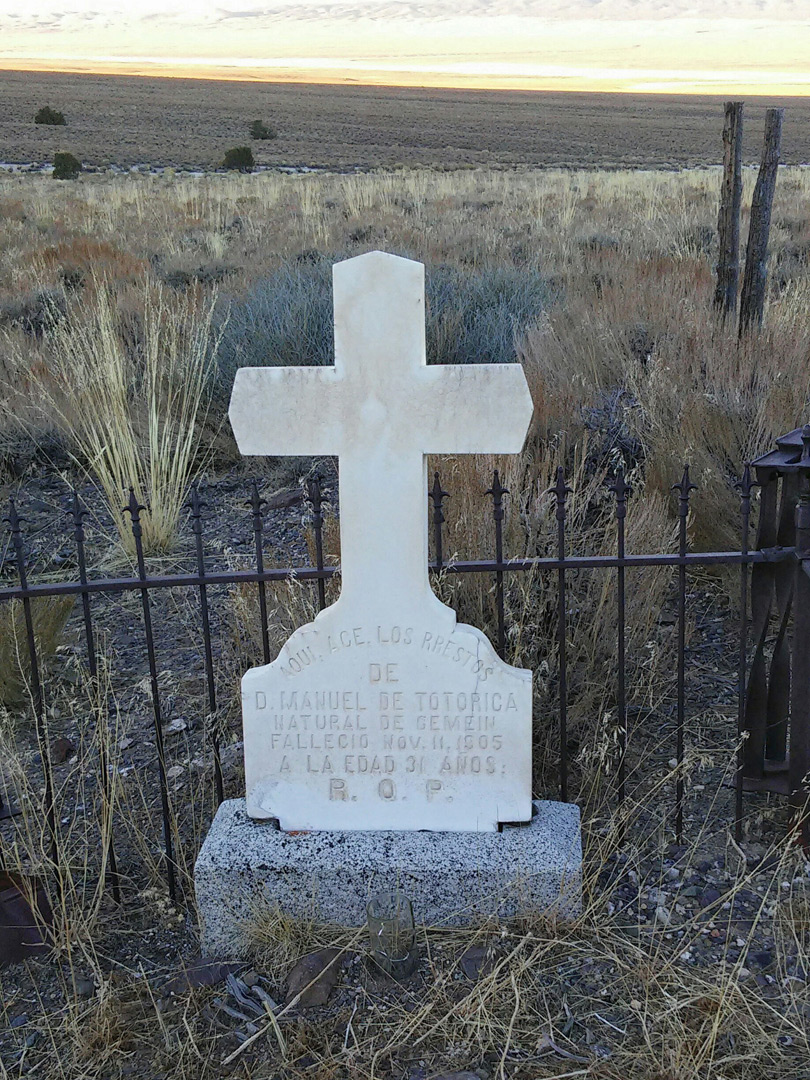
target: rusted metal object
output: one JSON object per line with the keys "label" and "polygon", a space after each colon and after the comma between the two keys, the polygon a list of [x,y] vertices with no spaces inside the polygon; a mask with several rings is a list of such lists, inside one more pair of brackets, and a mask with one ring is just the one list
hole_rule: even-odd
{"label": "rusted metal object", "polygon": [[750,463],[761,491],[759,526],[751,585],[751,610],[754,645],[746,691],[742,731],[745,736],[740,784],[744,790],[776,792],[790,797],[797,814],[804,817],[810,769],[810,576],[810,423],[777,439],[777,448]]}
{"label": "rusted metal object", "polygon": [[48,941],[48,932],[53,920],[51,909],[43,882],[38,878],[0,870],[0,968],[29,959],[33,955],[47,952],[50,948]]}

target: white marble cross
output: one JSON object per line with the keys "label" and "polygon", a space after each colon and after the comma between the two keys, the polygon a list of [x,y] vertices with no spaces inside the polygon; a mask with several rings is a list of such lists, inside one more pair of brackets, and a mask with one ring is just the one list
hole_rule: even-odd
{"label": "white marble cross", "polygon": [[345,610],[360,600],[364,613],[379,604],[403,617],[414,608],[431,604],[433,597],[428,581],[427,454],[519,453],[533,410],[523,370],[518,364],[426,365],[423,264],[381,252],[372,252],[334,265],[335,367],[275,367],[239,369],[236,376],[229,414],[240,452],[245,455],[337,455],[339,459],[339,492],[342,583],[339,603]]}
{"label": "white marble cross", "polygon": [[426,365],[425,349],[424,270],[422,264],[374,251],[334,266],[335,367],[269,367],[238,370],[229,413],[240,451],[249,455],[338,455],[342,579],[339,600],[292,634],[273,663],[247,672],[242,679],[247,811],[255,819],[275,817],[286,830],[375,829],[494,830],[500,822],[525,821],[531,816],[531,673],[504,665],[479,629],[457,624],[455,613],[436,598],[428,581],[427,454],[518,453],[531,418],[532,404],[521,365]]}

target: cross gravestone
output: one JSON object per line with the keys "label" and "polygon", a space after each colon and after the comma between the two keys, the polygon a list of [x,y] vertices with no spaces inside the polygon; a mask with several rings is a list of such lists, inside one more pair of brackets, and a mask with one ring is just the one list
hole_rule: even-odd
{"label": "cross gravestone", "polygon": [[338,601],[292,635],[272,665],[247,672],[242,682],[248,814],[255,818],[277,818],[284,829],[421,829],[494,830],[501,821],[527,821],[531,815],[531,673],[504,665],[480,630],[457,624],[455,613],[436,598],[428,581],[427,454],[519,453],[532,415],[532,401],[520,365],[426,365],[423,265],[390,255],[373,253],[337,265],[334,270],[335,367],[255,368],[238,371],[230,407],[231,423],[242,454],[338,455],[342,585]]}
{"label": "cross gravestone", "polygon": [[[294,864],[302,874],[329,879],[328,866],[315,867],[327,832],[339,836],[343,850],[384,870],[380,844],[362,833],[396,834],[399,862],[424,859],[424,840],[413,849],[414,838],[430,836],[439,865],[465,844],[433,840],[451,833],[490,834],[510,874],[526,855],[525,842],[498,832],[505,823],[533,823],[522,834],[537,837],[531,794],[532,673],[505,665],[481,631],[457,622],[455,612],[437,599],[428,581],[427,454],[519,453],[531,418],[532,404],[521,365],[426,365],[423,264],[375,251],[334,266],[335,366],[243,368],[236,375],[229,415],[240,451],[248,455],[338,455],[341,569],[339,600],[292,634],[273,663],[247,672],[242,679],[246,803],[223,803],[198,861],[195,877],[209,951],[220,951],[228,936],[220,908],[223,873],[237,849],[242,851],[241,880],[256,881],[255,864],[267,865],[270,842],[280,875],[273,885],[260,873],[262,891],[274,895]],[[579,842],[577,808],[565,807],[565,821],[555,819],[552,827],[573,852]],[[361,874],[347,886],[344,867],[342,910],[356,913],[369,884]],[[566,854],[552,881],[578,878],[578,856]],[[480,877],[482,859],[499,858],[475,847],[465,856]],[[274,838],[258,823],[275,818],[280,828]],[[542,804],[552,816],[558,804]]]}

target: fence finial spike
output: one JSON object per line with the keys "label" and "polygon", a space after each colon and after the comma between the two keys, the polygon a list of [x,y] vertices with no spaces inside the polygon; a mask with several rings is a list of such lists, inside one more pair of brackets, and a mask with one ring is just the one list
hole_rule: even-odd
{"label": "fence finial spike", "polygon": [[188,500],[184,506],[190,510],[191,524],[192,530],[195,535],[201,535],[202,527],[202,509],[208,505],[201,499],[197,483],[195,481],[190,487]]}
{"label": "fence finial spike", "polygon": [[556,472],[556,477],[554,486],[548,489],[549,493],[554,493],[557,497],[558,501],[564,501],[567,495],[572,493],[573,489],[566,484],[563,465],[558,465]]}
{"label": "fence finial spike", "polygon": [[681,480],[677,483],[672,485],[672,490],[677,490],[680,494],[680,501],[688,504],[691,492],[697,489],[697,485],[691,482],[689,465],[685,463]]}
{"label": "fence finial spike", "polygon": [[148,509],[145,505],[141,505],[135,493],[134,486],[129,485],[129,496],[127,504],[123,508],[123,512],[128,512],[134,522],[139,519],[140,511]]}
{"label": "fence finial spike", "polygon": [[10,495],[8,499],[8,511],[3,519],[9,526],[13,535],[19,534],[21,524],[25,519],[19,516],[17,510],[14,496]]}
{"label": "fence finial spike", "polygon": [[202,511],[207,505],[200,496],[199,488],[196,480],[190,487],[188,500],[185,505],[191,512],[192,518],[199,519],[202,515]]}
{"label": "fence finial spike", "polygon": [[742,498],[746,499],[750,498],[751,492],[754,487],[758,486],[756,482],[752,477],[752,473],[750,464],[746,463],[742,477],[737,486],[739,488]]}
{"label": "fence finial spike", "polygon": [[495,469],[493,475],[492,487],[486,491],[486,494],[492,495],[497,505],[504,494],[508,494],[509,490],[502,485],[498,469]]}
{"label": "fence finial spike", "polygon": [[325,495],[321,487],[320,477],[316,474],[307,478],[306,484],[307,492],[307,499],[311,504],[314,514],[319,514],[322,508],[322,503],[330,501],[327,495]]}
{"label": "fence finial spike", "polygon": [[450,493],[443,490],[440,479],[440,475],[438,471],[435,471],[433,483],[430,493],[431,498],[434,500],[434,505],[437,500],[440,504],[443,499],[450,497]]}
{"label": "fence finial spike", "polygon": [[260,519],[262,513],[262,507],[266,505],[266,501],[260,494],[258,481],[255,477],[250,480],[250,497],[248,504],[253,510],[254,516],[258,515]]}
{"label": "fence finial spike", "polygon": [[626,502],[627,497],[631,495],[633,490],[631,485],[627,484],[625,477],[625,472],[623,463],[618,465],[615,471],[614,476],[607,484],[608,489],[615,494],[618,503],[622,503]]}
{"label": "fence finial spike", "polygon": [[432,487],[429,491],[429,496],[433,503],[434,519],[434,523],[443,523],[445,519],[443,513],[443,500],[450,497],[450,493],[446,492],[442,487],[439,472],[435,470],[433,483]]}
{"label": "fence finial spike", "polygon": [[68,512],[71,517],[74,530],[74,538],[77,543],[83,543],[85,538],[84,533],[84,518],[88,515],[89,511],[82,503],[77,489],[74,487],[72,491],[70,505]]}

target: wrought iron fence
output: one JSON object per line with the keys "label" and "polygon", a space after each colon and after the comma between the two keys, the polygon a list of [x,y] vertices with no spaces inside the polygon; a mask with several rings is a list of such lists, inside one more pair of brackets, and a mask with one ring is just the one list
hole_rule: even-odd
{"label": "wrought iron fence", "polygon": [[[492,574],[496,614],[495,648],[503,658],[507,643],[505,589],[508,576],[529,571],[557,578],[557,667],[559,791],[563,802],[569,799],[568,711],[569,613],[567,606],[568,574],[588,569],[616,574],[616,698],[619,741],[616,798],[620,805],[627,796],[627,735],[628,727],[626,593],[626,571],[639,568],[670,567],[677,569],[677,663],[675,831],[679,843],[683,837],[685,797],[683,771],[687,709],[686,680],[687,574],[698,567],[739,566],[739,643],[735,649],[738,731],[741,737],[736,774],[736,820],[738,833],[743,814],[743,795],[747,776],[766,765],[753,757],[746,734],[752,693],[762,693],[761,651],[757,642],[752,684],[748,682],[749,603],[751,568],[782,566],[781,577],[793,580],[795,615],[793,638],[793,728],[791,736],[791,788],[784,789],[799,807],[810,762],[810,427],[806,428],[802,464],[795,487],[796,526],[795,543],[749,548],[753,476],[747,467],[740,481],[740,549],[702,552],[689,550],[687,523],[694,486],[687,467],[674,487],[679,502],[677,552],[627,553],[625,543],[625,521],[630,488],[621,469],[610,482],[616,527],[615,555],[567,555],[567,483],[560,467],[552,490],[556,519],[556,555],[510,559],[503,549],[504,496],[508,494],[497,471],[486,495],[490,498],[495,559],[446,560],[443,552],[444,502],[448,497],[437,472],[429,492],[434,558],[429,568],[432,574]],[[126,577],[105,577],[88,574],[85,546],[85,508],[75,492],[69,506],[78,573],[75,580],[30,582],[23,522],[13,498],[6,515],[17,582],[0,588],[0,601],[22,601],[29,666],[31,699],[44,780],[45,826],[51,861],[57,864],[60,842],[44,694],[31,604],[40,597],[80,596],[87,669],[93,679],[98,673],[97,639],[92,599],[101,594],[138,593],[149,676],[163,834],[163,861],[170,898],[177,901],[178,887],[164,741],[157,652],[150,595],[159,590],[194,587],[198,594],[208,712],[208,731],[214,761],[212,782],[217,805],[225,795],[216,718],[218,706],[208,589],[221,585],[255,585],[258,596],[263,660],[271,661],[266,585],[292,578],[314,582],[319,609],[326,605],[325,583],[341,570],[324,562],[324,497],[317,478],[306,485],[315,549],[314,566],[267,568],[264,559],[265,503],[255,482],[250,489],[254,554],[252,569],[211,570],[206,564],[204,505],[196,488],[191,489],[189,507],[197,572],[147,575],[140,516],[145,510],[131,490],[126,508],[134,543],[136,573]],[[107,837],[107,877],[116,901],[121,897],[113,828]],[[99,747],[100,789],[104,809],[110,811],[110,783],[102,739]],[[761,636],[765,633],[761,605],[755,608],[755,630]],[[15,813],[0,801],[0,818]],[[783,657],[784,626],[775,655]],[[760,535],[770,535],[760,520]]]}

